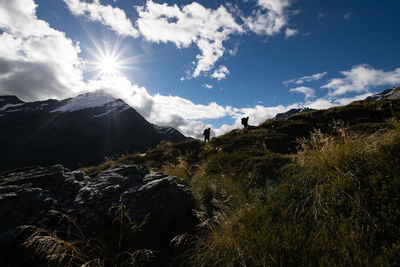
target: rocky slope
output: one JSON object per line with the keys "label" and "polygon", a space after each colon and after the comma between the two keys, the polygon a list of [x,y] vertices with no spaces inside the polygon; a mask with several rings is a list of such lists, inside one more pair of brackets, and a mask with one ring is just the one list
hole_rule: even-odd
{"label": "rocky slope", "polygon": [[28,168],[0,174],[0,266],[26,266],[32,263],[30,258],[24,257],[25,250],[20,248],[20,244],[26,237],[25,233],[18,227],[24,225],[33,225],[47,229],[60,231],[61,223],[58,218],[51,215],[50,211],[55,210],[69,215],[75,218],[83,234],[88,238],[94,237],[101,238],[106,242],[116,238],[108,236],[113,233],[113,229],[121,226],[115,226],[115,220],[118,215],[118,207],[125,206],[126,215],[137,225],[145,223],[140,230],[143,240],[138,239],[129,246],[157,250],[162,257],[163,253],[172,256],[169,246],[170,240],[176,235],[190,230],[193,226],[194,221],[192,213],[193,203],[191,192],[183,186],[173,182],[176,177],[170,176],[160,173],[150,174],[144,166],[136,165],[122,165],[90,177],[79,171],[72,172],[61,165],[55,165],[47,168],[41,167]]}
{"label": "rocky slope", "polygon": [[182,141],[188,139],[175,129],[171,132],[160,131],[147,121],[136,111],[120,99],[116,99],[101,90],[61,101],[51,100],[25,103],[14,96],[0,96],[0,146],[2,150],[0,157],[0,171],[36,164],[48,165],[61,163],[70,168],[92,165],[102,162],[105,158],[128,153],[144,151],[157,145],[163,140]]}
{"label": "rocky slope", "polygon": [[385,90],[379,93],[377,93],[366,98],[366,100],[374,100],[389,99],[391,100],[400,99],[400,87],[394,87]]}

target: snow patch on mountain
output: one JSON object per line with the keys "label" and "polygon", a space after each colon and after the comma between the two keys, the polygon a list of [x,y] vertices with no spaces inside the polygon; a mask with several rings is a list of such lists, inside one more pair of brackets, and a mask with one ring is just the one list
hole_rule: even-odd
{"label": "snow patch on mountain", "polygon": [[[5,110],[13,107],[17,107],[22,105],[25,103],[21,103],[19,104],[7,104],[1,107],[0,106],[0,111],[5,111]],[[9,112],[8,110],[7,112]]]}
{"label": "snow patch on mountain", "polygon": [[391,89],[387,89],[379,93],[377,93],[373,95],[366,98],[366,100],[379,100],[388,98],[393,92],[394,90],[394,88],[389,88]]}
{"label": "snow patch on mountain", "polygon": [[172,127],[166,126],[162,126],[154,125],[154,124],[152,125],[155,130],[160,133],[166,134],[170,134],[174,132],[175,131],[177,131]]}
{"label": "snow patch on mountain", "polygon": [[97,107],[106,105],[114,101],[116,105],[122,105],[121,102],[126,105],[123,101],[117,101],[113,96],[108,93],[104,91],[96,91],[94,92],[86,93],[70,99],[66,104],[49,112],[51,113],[59,111],[60,112],[70,112],[84,109]]}
{"label": "snow patch on mountain", "polygon": [[112,112],[113,110],[114,109],[110,110],[109,110],[103,113],[97,115],[93,115],[92,118],[92,119],[104,116]]}
{"label": "snow patch on mountain", "polygon": [[16,112],[24,110],[23,108],[19,109],[7,110],[3,111],[6,113]]}
{"label": "snow patch on mountain", "polygon": [[131,107],[123,101],[121,100],[116,100],[112,102],[107,104],[107,108],[110,108],[107,111],[97,115],[93,115],[92,118],[98,118],[106,115],[114,111],[118,111],[118,113],[121,113],[125,111],[126,110],[131,109]]}

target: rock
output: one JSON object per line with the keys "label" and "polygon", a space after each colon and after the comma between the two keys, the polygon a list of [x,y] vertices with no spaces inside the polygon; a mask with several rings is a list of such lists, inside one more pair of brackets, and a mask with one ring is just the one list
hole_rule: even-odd
{"label": "rock", "polygon": [[[21,244],[19,226],[30,224],[49,229],[57,228],[58,224],[50,213],[52,209],[69,215],[76,219],[81,230],[89,237],[97,237],[104,234],[105,229],[109,229],[115,218],[115,212],[112,208],[119,205],[121,199],[131,220],[140,223],[147,217],[149,223],[143,231],[149,245],[161,250],[168,245],[170,240],[176,235],[193,229],[194,219],[192,212],[193,206],[193,200],[190,190],[174,182],[176,177],[160,173],[152,174],[143,166],[137,165],[123,165],[101,172],[94,176],[90,177],[79,171],[72,172],[60,165],[49,167],[32,167],[0,174],[0,250],[0,266],[6,266],[11,263],[4,256],[10,253],[10,248]],[[17,254],[14,258],[20,258]],[[15,244],[10,246],[10,242]]]}

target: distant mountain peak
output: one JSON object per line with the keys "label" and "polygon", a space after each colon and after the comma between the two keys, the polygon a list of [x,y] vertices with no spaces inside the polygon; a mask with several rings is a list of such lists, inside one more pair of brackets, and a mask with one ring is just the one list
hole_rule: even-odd
{"label": "distant mountain peak", "polygon": [[5,96],[0,96],[0,110],[4,110],[8,108],[9,107],[22,104],[25,103],[16,96],[12,95],[3,95]]}
{"label": "distant mountain peak", "polygon": [[290,110],[283,113],[280,113],[275,116],[275,119],[287,118],[293,115],[298,114],[309,111],[313,111],[314,109],[306,107],[302,107],[304,108],[290,109]]}
{"label": "distant mountain peak", "polygon": [[70,112],[84,109],[97,107],[104,106],[110,104],[111,106],[115,106],[128,105],[120,99],[117,99],[107,92],[103,90],[97,90],[99,91],[90,92],[79,95],[76,97],[64,100],[67,103],[51,111],[51,113],[59,111],[60,112]]}
{"label": "distant mountain peak", "polygon": [[184,136],[184,135],[174,128],[170,126],[160,126],[153,124],[152,123],[153,128],[161,135],[163,140],[167,140],[175,142],[178,142],[183,141],[188,139],[190,139]]}
{"label": "distant mountain peak", "polygon": [[396,86],[398,87],[394,87],[372,95],[366,98],[366,100],[375,100],[388,99],[392,99],[392,100],[396,99],[400,99],[400,86]]}
{"label": "distant mountain peak", "polygon": [[185,136],[171,127],[155,127],[151,124],[133,108],[120,99],[116,98],[104,91],[97,91],[79,95],[75,97],[62,100],[49,99],[44,101],[28,102],[23,102],[16,97],[1,97],[0,106],[0,147],[2,151],[0,158],[0,171],[35,164],[47,165],[61,163],[71,168],[76,168],[80,166],[88,166],[102,162],[105,157],[112,157],[128,153],[143,152],[156,146],[164,140],[176,142],[187,140]]}

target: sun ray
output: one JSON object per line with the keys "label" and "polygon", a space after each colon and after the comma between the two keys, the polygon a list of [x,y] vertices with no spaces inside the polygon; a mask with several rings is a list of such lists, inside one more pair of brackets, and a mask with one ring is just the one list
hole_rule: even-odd
{"label": "sun ray", "polygon": [[124,57],[124,55],[127,50],[127,46],[122,46],[122,42],[118,37],[113,43],[109,41],[104,41],[100,43],[94,38],[89,34],[93,47],[87,47],[86,49],[93,59],[86,61],[88,68],[88,72],[96,72],[95,79],[100,78],[104,78],[122,75],[122,70],[127,70],[132,68],[136,57]]}

